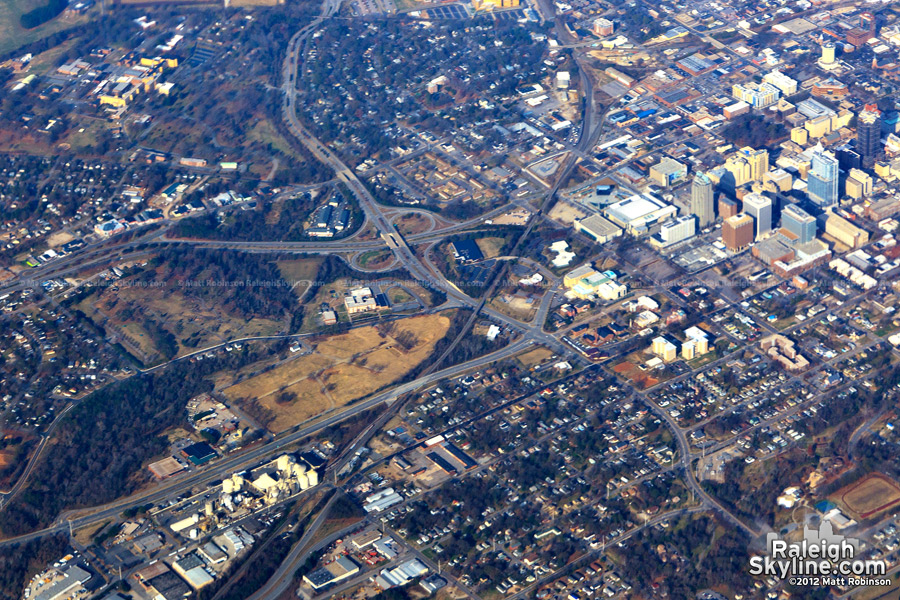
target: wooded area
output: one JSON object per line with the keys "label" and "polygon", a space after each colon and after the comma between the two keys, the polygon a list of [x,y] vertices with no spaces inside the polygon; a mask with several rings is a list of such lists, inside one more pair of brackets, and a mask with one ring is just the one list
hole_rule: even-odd
{"label": "wooded area", "polygon": [[90,506],[106,503],[138,489],[149,477],[141,472],[145,463],[165,452],[168,445],[164,432],[185,422],[185,405],[190,398],[213,389],[209,375],[224,369],[238,369],[263,357],[258,350],[245,346],[243,350],[196,362],[184,361],[176,363],[158,373],[137,375],[95,392],[70,411],[58,429],[50,448],[36,465],[25,490],[0,513],[0,530],[7,535],[17,535],[48,525],[62,509]]}

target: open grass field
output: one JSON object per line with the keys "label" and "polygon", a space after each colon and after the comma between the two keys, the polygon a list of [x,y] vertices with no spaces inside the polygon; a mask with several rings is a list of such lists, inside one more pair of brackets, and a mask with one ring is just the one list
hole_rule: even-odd
{"label": "open grass field", "polygon": [[132,345],[136,346],[144,357],[150,357],[157,354],[157,349],[150,338],[150,334],[137,322],[124,322],[119,325],[118,330],[122,334],[129,340]]}
{"label": "open grass field", "polygon": [[842,503],[856,519],[865,519],[884,511],[900,503],[900,487],[896,482],[884,475],[877,473],[873,473],[835,493],[835,499]]}
{"label": "open grass field", "polygon": [[54,33],[75,25],[86,20],[86,18],[70,19],[61,15],[42,25],[33,29],[23,29],[20,23],[21,15],[39,6],[46,4],[46,0],[3,0],[0,4],[0,54],[4,54]]}
{"label": "open grass field", "polygon": [[530,368],[540,364],[550,358],[553,354],[552,350],[542,347],[537,347],[519,355],[515,358],[526,368]]}
{"label": "open grass field", "polygon": [[388,293],[389,300],[393,304],[400,304],[416,300],[409,292],[400,287],[391,287]]}
{"label": "open grass field", "polygon": [[109,289],[81,301],[77,307],[96,322],[107,328],[111,327],[126,338],[144,354],[144,359],[150,360],[159,352],[145,324],[149,321],[155,322],[174,335],[178,343],[178,356],[226,341],[246,337],[271,335],[281,330],[285,324],[266,318],[255,318],[247,319],[230,314],[217,305],[204,303],[197,299],[185,296],[175,291],[158,288],[123,287],[116,291]]}
{"label": "open grass field", "polygon": [[412,213],[403,215],[395,221],[397,228],[401,234],[405,236],[424,232],[429,230],[431,226],[431,220],[424,216],[416,213]]}
{"label": "open grass field", "polygon": [[99,119],[89,119],[85,118],[82,122],[83,126],[79,127],[71,132],[66,139],[69,148],[75,152],[81,153],[86,152],[91,148],[97,144],[98,139],[106,128],[106,123]]}
{"label": "open grass field", "polygon": [[377,270],[385,268],[391,265],[394,261],[394,254],[389,250],[374,250],[361,254],[358,260],[359,266],[366,269]]}
{"label": "open grass field", "polygon": [[274,148],[288,155],[299,157],[287,141],[274,127],[267,119],[260,119],[249,132],[248,139],[251,141],[257,141],[268,146],[270,145]]}
{"label": "open grass field", "polygon": [[302,259],[277,261],[279,271],[284,279],[290,282],[294,285],[294,289],[298,296],[302,296],[316,279],[317,272],[322,262],[322,258],[306,258]]}
{"label": "open grass field", "polygon": [[6,489],[11,486],[20,471],[24,466],[28,459],[31,451],[37,438],[31,435],[27,435],[17,431],[0,431],[0,468],[0,489]]}
{"label": "open grass field", "polygon": [[313,353],[284,362],[268,371],[224,389],[225,396],[240,404],[255,405],[248,410],[265,413],[270,431],[278,432],[372,393],[398,379],[426,359],[449,328],[450,319],[441,315],[427,315],[396,321],[392,327],[374,326],[359,328],[315,342]]}
{"label": "open grass field", "polygon": [[145,145],[160,151],[174,153],[186,156],[196,156],[208,158],[212,158],[212,151],[208,136],[201,127],[197,127],[196,124],[186,119],[181,119],[158,124],[149,132],[144,140]]}
{"label": "open grass field", "polygon": [[486,258],[494,258],[500,255],[500,253],[505,243],[504,239],[500,237],[488,237],[484,238],[478,239],[476,243]]}
{"label": "open grass field", "polygon": [[[33,57],[29,64],[31,73],[41,73],[56,65],[61,64],[63,56],[77,44],[79,38],[72,38]],[[55,20],[43,26],[44,27],[55,22]]]}

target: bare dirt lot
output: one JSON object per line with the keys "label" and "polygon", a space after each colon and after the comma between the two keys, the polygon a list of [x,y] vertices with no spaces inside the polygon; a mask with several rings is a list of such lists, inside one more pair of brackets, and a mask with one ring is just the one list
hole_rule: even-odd
{"label": "bare dirt lot", "polygon": [[627,378],[634,384],[641,389],[646,389],[659,383],[658,379],[641,370],[635,362],[624,361],[614,366],[613,370]]}
{"label": "bare dirt lot", "polygon": [[531,214],[528,210],[517,208],[493,219],[493,223],[496,225],[517,225],[522,226],[526,225]]}
{"label": "bare dirt lot", "polygon": [[268,371],[225,389],[224,394],[266,424],[271,431],[277,432],[368,395],[403,376],[429,356],[438,340],[446,334],[450,324],[450,319],[442,315],[427,315],[396,321],[391,324],[359,328],[346,333],[328,337],[312,343],[314,348],[312,353],[288,361]]}
{"label": "bare dirt lot", "polygon": [[64,244],[74,239],[73,235],[67,232],[61,232],[56,232],[49,236],[47,240],[47,245],[51,248],[55,248]]}
{"label": "bare dirt lot", "polygon": [[588,216],[588,212],[568,202],[562,201],[556,204],[551,210],[549,214],[549,218],[565,225],[571,226],[576,219],[580,219]]}
{"label": "bare dirt lot", "polygon": [[541,347],[537,347],[516,357],[521,364],[526,368],[530,368],[539,364],[549,359],[553,354],[553,352],[547,348]]}

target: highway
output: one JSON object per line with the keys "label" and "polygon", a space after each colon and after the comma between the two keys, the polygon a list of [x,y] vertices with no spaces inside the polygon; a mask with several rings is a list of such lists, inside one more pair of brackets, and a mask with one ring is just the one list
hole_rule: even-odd
{"label": "highway", "polygon": [[[317,158],[333,167],[339,180],[345,183],[358,198],[369,222],[374,223],[384,241],[411,275],[430,285],[440,287],[456,303],[473,309],[469,325],[482,313],[521,335],[521,339],[501,350],[472,361],[427,374],[411,382],[372,397],[321,421],[221,461],[207,469],[171,480],[147,492],[100,507],[90,508],[91,514],[72,517],[71,526],[77,528],[114,516],[130,506],[164,501],[187,489],[241,469],[323,429],[406,393],[429,385],[441,379],[477,369],[520,352],[535,343],[541,343],[568,355],[572,351],[553,336],[543,332],[543,322],[551,307],[553,294],[547,294],[542,302],[538,315],[532,324],[521,323],[485,305],[485,300],[476,300],[462,293],[439,273],[426,267],[415,255],[405,239],[385,215],[368,190],[342,161],[308,132],[297,120],[295,78],[300,51],[306,39],[322,22],[337,11],[340,0],[326,0],[320,17],[294,35],[289,42],[284,68],[285,116],[291,130]],[[10,291],[32,287],[39,281],[72,275],[91,267],[152,254],[152,246],[163,243],[190,243],[199,246],[273,251],[286,248],[304,252],[332,252],[341,250],[346,242],[336,240],[332,243],[302,242],[288,245],[276,242],[214,242],[198,240],[168,240],[163,228],[145,233],[127,241],[107,240],[23,273],[31,280],[16,279],[1,287],[0,291]],[[0,545],[32,539],[67,528],[70,524],[61,518],[54,526],[25,535],[0,541]],[[352,242],[352,248],[360,249],[385,247],[377,242]],[[436,367],[449,355],[449,349],[435,362]],[[467,334],[468,326],[454,341],[454,345]],[[526,237],[537,221],[533,219],[522,239]],[[549,203],[558,186],[548,196]],[[496,280],[486,296],[496,287]]]}
{"label": "highway", "polygon": [[[402,266],[415,278],[432,287],[438,287],[450,298],[474,309],[469,325],[482,313],[524,335],[531,341],[545,344],[567,355],[572,354],[569,348],[554,337],[543,332],[543,320],[536,324],[523,324],[485,305],[485,299],[490,298],[502,276],[496,278],[481,300],[471,298],[445,279],[437,269],[431,268],[421,261],[375,200],[367,188],[341,159],[303,126],[297,115],[297,92],[295,79],[305,40],[326,16],[333,14],[335,0],[326,0],[323,10],[323,16],[296,34],[289,44],[283,68],[284,94],[283,114],[291,133],[297,137],[317,159],[331,166],[335,172],[338,180],[344,183],[358,199],[368,221],[374,225],[382,238]],[[538,220],[533,217],[519,241],[525,240]],[[548,196],[545,204],[550,202],[564,177],[562,177]],[[575,158],[570,156],[566,173],[570,172]],[[585,123],[589,126],[591,119],[589,113]]]}
{"label": "highway", "polygon": [[[522,351],[531,344],[528,340],[522,339],[496,352],[429,374],[376,395],[316,422],[234,455],[218,460],[202,470],[171,479],[139,494],[118,500],[110,504],[77,511],[70,510],[68,514],[90,513],[71,517],[71,526],[76,529],[116,516],[127,508],[149,504],[156,504],[167,501],[192,488],[240,471],[259,463],[282,450],[307,438],[316,433],[384,403],[391,403],[402,395],[427,387],[445,378],[452,378],[471,370],[477,370]],[[14,543],[31,540],[68,529],[69,521],[64,513],[52,526],[23,535],[0,540],[0,547]]]}
{"label": "highway", "polygon": [[343,493],[338,491],[332,497],[316,518],[306,529],[300,540],[295,544],[276,571],[263,586],[246,600],[254,600],[275,599],[282,595],[294,582],[294,575],[299,566],[303,564],[311,554],[327,546],[351,532],[365,525],[365,521],[351,524],[331,534],[314,545],[310,546],[312,540],[325,522],[333,502]]}
{"label": "highway", "polygon": [[[390,407],[364,430],[327,469],[336,474],[357,449],[401,406],[400,397],[469,371],[474,371],[514,355],[534,344],[542,344],[568,355],[574,353],[556,337],[542,330],[561,286],[555,280],[543,296],[531,323],[522,323],[486,305],[509,267],[501,262],[499,274],[481,299],[472,298],[448,281],[428,259],[419,259],[410,244],[433,243],[451,232],[471,227],[510,208],[506,204],[481,217],[447,227],[404,237],[394,225],[390,210],[380,206],[357,175],[333,151],[313,136],[301,123],[297,114],[297,88],[298,66],[308,37],[327,19],[337,12],[341,0],[325,0],[321,15],[290,38],[283,67],[284,117],[290,131],[316,158],[334,169],[337,179],[357,197],[367,221],[377,228],[379,240],[361,241],[350,238],[328,242],[239,242],[167,238],[164,229],[147,233],[127,242],[109,240],[23,273],[36,281],[79,273],[88,267],[152,253],[152,249],[163,245],[185,244],[203,248],[238,250],[248,252],[357,253],[388,248],[413,278],[446,292],[449,303],[473,310],[468,323],[429,370],[418,378],[361,401],[338,412],[230,456],[226,456],[197,471],[172,478],[138,494],[102,506],[63,513],[51,527],[20,536],[0,541],[0,547],[94,524],[116,517],[125,509],[141,505],[163,503],[191,489],[255,465],[329,427],[386,403]],[[668,512],[622,534],[615,542],[625,541],[645,529],[677,516],[711,510],[721,513],[726,520],[755,539],[763,533],[748,526],[702,488],[691,467],[697,453],[692,452],[687,436],[694,428],[681,428],[669,413],[652,400],[648,390],[639,390],[626,383],[674,434],[679,452],[678,468],[684,471],[685,483],[701,502],[701,506]],[[519,245],[528,238],[576,166],[580,155],[590,151],[603,128],[602,115],[597,113],[592,82],[583,66],[579,71],[585,104],[577,145],[569,151],[555,181],[519,240]],[[310,525],[271,578],[249,600],[274,599],[286,593],[294,581],[294,573],[310,554],[358,527],[358,523],[334,533],[311,547],[311,541],[324,523],[335,495]],[[437,370],[459,341],[470,334],[470,326],[480,315],[491,318],[519,335],[519,339],[500,350],[464,363]],[[569,564],[510,597],[519,600],[574,565]],[[12,492],[21,490],[44,448],[44,440]],[[0,287],[0,291],[22,289],[30,284],[20,279]],[[561,21],[556,19],[556,29],[562,41],[567,35]],[[584,561],[605,551],[606,545],[579,558]],[[301,336],[269,336],[236,341],[248,341]],[[541,0],[544,9],[554,14],[550,0]],[[463,585],[453,581],[471,598],[478,597]],[[435,569],[431,561],[413,549],[414,554]],[[168,363],[144,370],[149,372],[166,367]],[[75,404],[70,404],[58,417],[65,415]],[[56,419],[47,433],[51,433],[60,419]]]}
{"label": "highway", "polygon": [[[59,520],[51,527],[18,537],[0,541],[0,545],[32,539],[71,527],[78,528],[115,516],[127,507],[165,501],[192,487],[205,483],[253,464],[323,429],[385,402],[389,402],[408,392],[513,355],[536,343],[544,344],[566,355],[572,355],[571,350],[554,337],[543,331],[543,324],[552,306],[555,290],[546,292],[532,324],[521,323],[487,306],[484,299],[490,297],[505,272],[505,267],[481,300],[473,299],[445,280],[439,271],[422,263],[362,182],[336,155],[303,127],[296,115],[296,79],[298,64],[306,39],[328,18],[337,12],[341,0],[325,0],[321,15],[295,34],[289,42],[283,67],[284,115],[290,130],[319,160],[332,166],[337,176],[357,197],[368,221],[377,227],[382,241],[364,242],[336,240],[330,243],[310,242],[222,242],[199,240],[176,240],[165,238],[165,228],[147,232],[127,241],[105,240],[24,273],[30,280],[15,279],[0,288],[0,292],[34,287],[35,282],[72,275],[90,267],[151,254],[150,248],[158,244],[182,243],[205,247],[260,251],[336,252],[343,249],[364,250],[388,247],[413,277],[443,290],[453,302],[473,309],[469,322],[447,351],[436,361],[435,368],[448,357],[453,347],[465,336],[480,313],[502,323],[523,337],[501,350],[469,362],[426,374],[414,381],[369,398],[341,412],[229,458],[224,459],[206,469],[175,478],[144,493],[103,506],[90,509],[90,514]],[[592,87],[588,79],[583,79],[586,102],[579,147],[590,148],[593,114]],[[551,204],[559,187],[574,167],[577,157],[570,155],[559,179],[546,197],[542,210]],[[447,229],[415,236],[424,242],[446,234]],[[32,460],[25,476],[11,491],[19,492],[37,461]],[[532,217],[520,241],[526,239],[539,219]],[[452,227],[463,228],[487,218],[483,216]],[[499,213],[503,206],[490,213]],[[376,428],[369,428],[369,436]],[[86,511],[72,511],[76,515]]]}

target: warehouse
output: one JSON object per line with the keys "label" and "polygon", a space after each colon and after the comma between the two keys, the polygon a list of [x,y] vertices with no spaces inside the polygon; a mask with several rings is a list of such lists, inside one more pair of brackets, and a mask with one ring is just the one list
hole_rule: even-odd
{"label": "warehouse", "polygon": [[591,237],[598,243],[605,243],[613,239],[622,235],[622,229],[599,214],[596,214],[582,219],[576,219],[574,222],[574,229]]}
{"label": "warehouse", "polygon": [[375,578],[375,582],[383,589],[388,589],[392,587],[405,585],[415,578],[428,573],[429,569],[426,565],[417,559],[413,559],[400,565],[393,569],[385,569]]}
{"label": "warehouse", "polygon": [[199,442],[186,447],[181,451],[182,455],[196,465],[201,465],[216,457],[216,451],[207,443],[203,442]]}
{"label": "warehouse", "polygon": [[376,493],[366,497],[363,508],[367,513],[376,512],[381,512],[403,500],[401,495],[395,492],[393,488],[387,488]]}
{"label": "warehouse", "polygon": [[157,479],[164,479],[184,470],[184,466],[173,457],[169,457],[152,463],[147,467]]}
{"label": "warehouse", "polygon": [[90,573],[74,565],[68,568],[59,579],[57,579],[43,589],[35,596],[33,600],[58,600],[67,598],[91,578]]}
{"label": "warehouse", "polygon": [[340,556],[334,561],[319,569],[314,570],[303,577],[304,581],[317,591],[327,586],[345,579],[354,575],[359,572],[359,566],[348,557]]}

